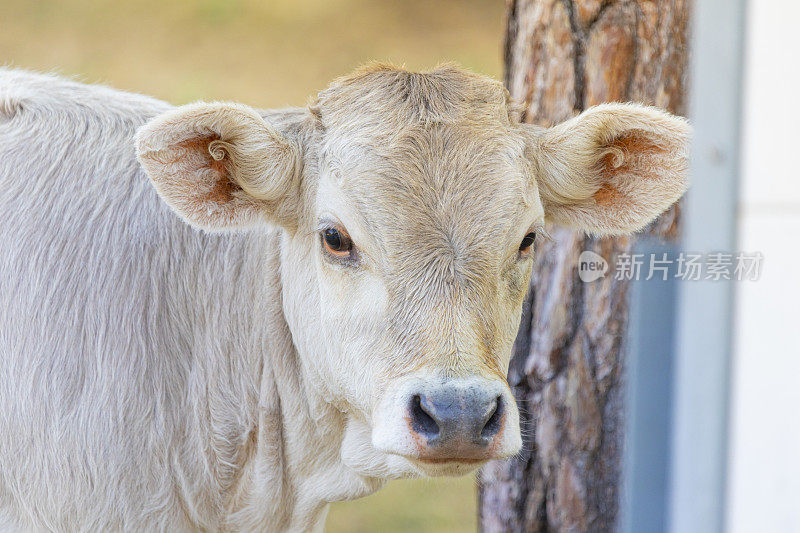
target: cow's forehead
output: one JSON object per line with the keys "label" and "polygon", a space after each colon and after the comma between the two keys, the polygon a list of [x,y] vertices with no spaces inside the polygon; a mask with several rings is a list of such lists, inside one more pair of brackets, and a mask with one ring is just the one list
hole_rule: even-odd
{"label": "cow's forehead", "polygon": [[383,64],[371,64],[333,82],[328,88],[321,92],[312,108],[316,112],[322,128],[336,130],[356,128],[369,131],[374,136],[388,135],[397,129],[408,125],[430,123],[480,122],[486,127],[509,126],[509,95],[500,82],[487,77],[469,72],[449,63],[428,72],[410,72]]}
{"label": "cow's forehead", "polygon": [[341,189],[351,197],[360,199],[365,203],[363,211],[373,211],[368,206],[387,206],[396,218],[419,216],[421,212],[435,216],[441,214],[457,220],[461,214],[473,218],[492,218],[491,212],[495,206],[504,209],[507,215],[518,207],[527,203],[532,180],[528,163],[524,156],[524,145],[519,139],[488,134],[467,126],[434,124],[423,127],[406,128],[378,143],[363,142],[357,136],[353,139],[340,138],[340,143],[329,144],[329,157],[325,158]]}
{"label": "cow's forehead", "polygon": [[336,142],[328,144],[324,167],[328,176],[347,199],[362,226],[380,248],[384,257],[404,262],[410,269],[418,260],[420,268],[434,259],[467,269],[472,264],[500,263],[508,236],[521,224],[529,224],[539,205],[534,181],[524,154],[524,143],[519,139],[476,130],[468,124],[429,124],[400,130],[380,144],[339,137]]}
{"label": "cow's forehead", "polygon": [[385,257],[411,264],[418,260],[422,266],[438,258],[444,263],[462,264],[495,263],[510,233],[540,208],[530,164],[524,156],[525,142],[508,116],[507,93],[498,82],[448,65],[421,75],[378,65],[372,66],[336,82],[320,95],[316,108],[323,138],[321,158],[323,169],[336,184]]}

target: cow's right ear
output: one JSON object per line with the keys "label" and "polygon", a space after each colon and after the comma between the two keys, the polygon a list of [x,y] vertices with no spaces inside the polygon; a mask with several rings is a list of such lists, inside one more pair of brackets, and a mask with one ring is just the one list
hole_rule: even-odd
{"label": "cow's right ear", "polygon": [[280,134],[253,109],[245,105],[222,103],[197,103],[180,107],[156,117],[139,129],[136,136],[137,156],[156,189],[165,202],[190,224],[208,230],[224,230],[250,227],[266,221],[292,225],[282,214],[296,212],[293,205],[297,200],[301,157],[300,146]]}

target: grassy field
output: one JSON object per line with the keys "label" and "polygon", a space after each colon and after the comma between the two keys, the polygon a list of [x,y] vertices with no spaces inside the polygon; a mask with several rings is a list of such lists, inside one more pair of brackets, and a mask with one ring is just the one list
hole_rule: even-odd
{"label": "grassy field", "polygon": [[[226,0],[145,0],[124,2],[119,0],[1,0],[0,5],[0,64],[55,72],[155,96],[178,104],[200,99],[238,101],[260,107],[302,105],[332,79],[371,59],[384,60],[418,69],[453,60],[480,73],[500,76],[503,0],[444,0],[430,1],[400,0]],[[475,478],[456,479],[394,482],[377,494],[359,501],[334,504],[329,517],[328,532],[467,531],[475,529]]]}

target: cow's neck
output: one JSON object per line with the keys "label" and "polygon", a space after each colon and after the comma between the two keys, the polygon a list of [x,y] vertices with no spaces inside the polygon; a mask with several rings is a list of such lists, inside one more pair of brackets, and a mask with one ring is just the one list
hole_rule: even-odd
{"label": "cow's neck", "polygon": [[[231,528],[238,530],[305,531],[322,529],[329,503],[365,496],[381,487],[382,481],[359,475],[341,461],[341,452],[346,426],[346,416],[325,400],[302,365],[281,307],[270,305],[269,316],[263,317],[264,323],[270,325],[266,342],[257,424],[250,446],[244,452],[243,473],[230,501],[228,522]],[[269,301],[281,302],[280,257],[266,257],[265,269],[271,279],[267,285]],[[314,316],[314,309],[308,308],[309,316]],[[303,302],[310,307],[316,302]]]}

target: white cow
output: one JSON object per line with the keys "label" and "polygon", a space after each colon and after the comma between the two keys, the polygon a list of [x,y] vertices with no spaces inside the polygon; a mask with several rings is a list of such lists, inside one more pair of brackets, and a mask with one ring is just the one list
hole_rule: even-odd
{"label": "white cow", "polygon": [[366,496],[394,477],[465,474],[490,459],[511,456],[521,447],[518,412],[504,378],[531,270],[533,238],[547,219],[599,234],[627,233],[642,228],[684,192],[689,128],[683,120],[652,108],[620,104],[599,106],[551,129],[517,123],[501,84],[448,65],[423,74],[373,64],[333,83],[311,107],[261,112],[237,104],[199,103],[176,108],[146,97],[15,70],[0,71],[0,529],[73,531],[130,530],[321,530],[329,502]]}

